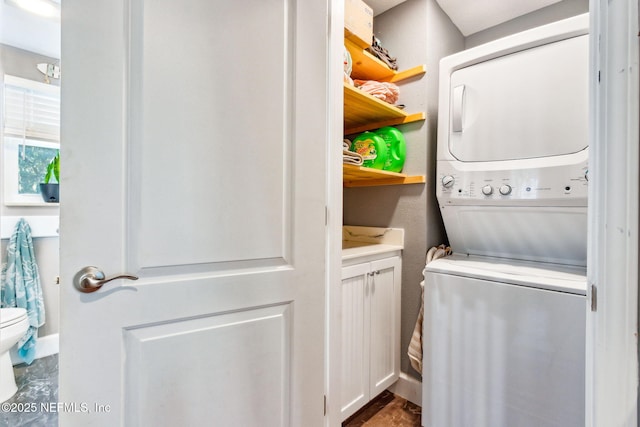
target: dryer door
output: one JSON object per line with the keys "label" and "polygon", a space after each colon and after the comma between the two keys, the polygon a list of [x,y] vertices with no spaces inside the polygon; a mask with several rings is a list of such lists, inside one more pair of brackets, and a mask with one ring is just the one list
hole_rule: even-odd
{"label": "dryer door", "polygon": [[509,54],[457,70],[451,75],[450,96],[449,151],[457,159],[463,161],[494,161],[554,156],[579,152],[588,146],[588,34]]}

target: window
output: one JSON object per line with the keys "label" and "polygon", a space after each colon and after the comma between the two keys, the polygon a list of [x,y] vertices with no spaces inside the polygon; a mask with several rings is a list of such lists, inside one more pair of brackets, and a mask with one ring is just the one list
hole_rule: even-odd
{"label": "window", "polygon": [[4,109],[3,143],[4,173],[4,196],[5,204],[12,205],[39,204],[43,202],[39,192],[39,184],[43,180],[47,165],[60,149],[60,92],[59,87],[11,76],[4,75]]}

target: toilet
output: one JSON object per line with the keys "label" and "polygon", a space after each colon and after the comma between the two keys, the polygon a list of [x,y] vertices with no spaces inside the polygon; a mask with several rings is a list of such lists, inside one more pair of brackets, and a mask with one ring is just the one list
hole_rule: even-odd
{"label": "toilet", "polygon": [[0,308],[0,402],[4,402],[15,394],[17,390],[13,368],[9,353],[9,350],[17,344],[20,339],[28,331],[29,323],[26,310],[23,308]]}

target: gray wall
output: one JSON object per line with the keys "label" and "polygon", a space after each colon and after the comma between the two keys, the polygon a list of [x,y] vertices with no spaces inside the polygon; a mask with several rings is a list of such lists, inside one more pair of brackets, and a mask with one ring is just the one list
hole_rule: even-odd
{"label": "gray wall", "polygon": [[[36,238],[33,242],[42,283],[46,314],[46,323],[39,331],[39,337],[59,332],[59,290],[55,280],[59,274],[59,238]],[[36,64],[42,62],[59,63],[58,59],[43,56],[12,47],[0,44],[0,76],[7,74],[38,81],[43,81],[43,76],[36,68]],[[5,206],[3,198],[3,177],[0,173],[0,216],[22,216],[59,215],[59,207],[47,207]],[[6,263],[6,248],[9,240],[3,239],[0,243],[0,263]],[[3,151],[0,149],[0,166],[3,162]],[[60,85],[58,80],[52,80],[52,84]],[[0,84],[0,95],[2,90]]]}
{"label": "gray wall", "polygon": [[423,63],[427,65],[427,75],[400,84],[400,102],[406,105],[408,112],[427,111],[427,121],[398,126],[407,139],[407,158],[403,172],[413,175],[425,174],[427,178],[427,184],[413,185],[344,189],[344,224],[386,227],[396,227],[405,229],[405,249],[403,253],[401,327],[401,371],[420,379],[419,374],[412,369],[406,354],[420,306],[420,284],[427,248],[444,242],[444,232],[434,193],[435,161],[435,138],[437,114],[437,95],[438,63],[441,57],[462,49],[464,45],[464,38],[443,13],[434,0],[409,0],[374,18],[374,31],[392,56],[397,57],[400,71]]}
{"label": "gray wall", "polygon": [[589,8],[589,0],[564,0],[562,1],[498,25],[468,36],[465,41],[465,47],[466,49],[503,37],[553,22],[588,12]]}

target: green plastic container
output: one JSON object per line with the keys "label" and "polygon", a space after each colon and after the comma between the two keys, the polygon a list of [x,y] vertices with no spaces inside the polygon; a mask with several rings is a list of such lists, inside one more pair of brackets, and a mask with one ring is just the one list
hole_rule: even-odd
{"label": "green plastic container", "polygon": [[355,138],[352,142],[350,150],[351,151],[361,154],[364,160],[363,166],[378,169],[383,169],[388,159],[388,147],[386,141],[376,133],[367,131]]}
{"label": "green plastic container", "polygon": [[406,142],[402,133],[394,127],[384,127],[377,130],[375,133],[383,139],[387,146],[388,157],[384,165],[383,169],[393,172],[401,172],[405,163],[406,155]]}

